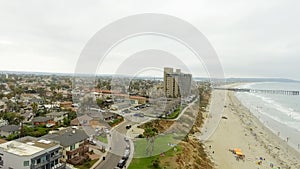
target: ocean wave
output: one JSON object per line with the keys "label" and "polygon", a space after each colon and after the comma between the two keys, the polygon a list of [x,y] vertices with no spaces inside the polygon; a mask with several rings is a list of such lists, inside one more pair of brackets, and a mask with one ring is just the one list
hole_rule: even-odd
{"label": "ocean wave", "polygon": [[[299,132],[300,132],[300,123],[298,122],[287,122],[286,125],[292,128]],[[292,126],[293,127],[291,127],[291,126]]]}
{"label": "ocean wave", "polygon": [[245,84],[244,84],[234,87],[235,88],[249,88],[257,83],[247,83]]}
{"label": "ocean wave", "polygon": [[251,95],[256,97],[260,99],[265,103],[268,103],[266,104],[265,104],[268,108],[275,109],[280,112],[285,114],[287,116],[285,117],[292,119],[290,120],[295,120],[300,122],[300,112],[295,111],[294,109],[290,107],[286,107],[272,99],[272,98],[260,95],[259,94],[249,93]]}
{"label": "ocean wave", "polygon": [[274,116],[264,111],[260,110],[259,109],[259,113],[277,122],[287,126],[298,131],[299,133],[300,131],[300,123],[295,121],[284,121],[280,118],[278,116]]}
{"label": "ocean wave", "polygon": [[[287,107],[277,102],[273,99],[269,97],[260,95],[256,93],[239,93],[241,94],[236,94],[237,98],[241,101],[241,103],[251,110],[251,112],[257,115],[259,115],[260,114],[277,122],[287,126],[292,129],[295,129],[300,132],[300,112],[295,111],[292,107]],[[258,109],[253,109],[253,105],[257,105]],[[259,106],[258,104],[259,101]]]}

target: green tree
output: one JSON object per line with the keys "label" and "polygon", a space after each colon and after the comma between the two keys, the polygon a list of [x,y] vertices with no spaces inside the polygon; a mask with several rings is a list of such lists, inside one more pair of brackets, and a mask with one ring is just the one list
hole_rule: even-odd
{"label": "green tree", "polygon": [[14,140],[18,138],[19,138],[19,134],[15,133],[17,134],[11,134],[5,139],[8,141]]}
{"label": "green tree", "polygon": [[147,141],[146,150],[147,154],[151,156],[153,155],[154,147],[154,143],[155,137],[158,133],[158,130],[156,128],[152,127],[148,126],[150,127],[146,127],[143,134],[145,137]]}
{"label": "green tree", "polygon": [[65,126],[69,126],[70,125],[70,121],[72,121],[68,118],[64,117],[63,122],[63,123]]}
{"label": "green tree", "polygon": [[34,101],[31,105],[33,114],[37,114],[38,110],[38,104],[35,102]]}
{"label": "green tree", "polygon": [[68,113],[68,119],[72,120],[76,118],[77,118],[77,113],[73,111],[72,111]]}
{"label": "green tree", "polygon": [[104,108],[105,106],[105,101],[103,99],[97,98],[96,101],[97,105],[101,108]]}
{"label": "green tree", "polygon": [[7,112],[3,114],[1,114],[1,116],[3,119],[8,121],[10,125],[11,124],[15,124],[18,125],[25,119],[24,116],[20,116],[20,115],[14,112]]}

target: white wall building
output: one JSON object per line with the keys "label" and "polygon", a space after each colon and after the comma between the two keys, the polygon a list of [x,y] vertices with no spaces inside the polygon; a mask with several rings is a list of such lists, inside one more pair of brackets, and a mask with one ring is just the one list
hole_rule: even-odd
{"label": "white wall building", "polygon": [[39,139],[32,137],[27,136],[17,140],[15,140],[0,144],[0,168],[11,169],[65,169],[66,166],[65,163],[60,163],[59,158],[63,157],[62,156],[60,144],[57,142],[44,139]]}

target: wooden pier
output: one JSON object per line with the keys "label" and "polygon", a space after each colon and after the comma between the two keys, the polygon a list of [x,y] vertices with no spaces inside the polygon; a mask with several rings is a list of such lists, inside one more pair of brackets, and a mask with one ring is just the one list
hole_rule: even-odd
{"label": "wooden pier", "polygon": [[295,91],[283,90],[269,90],[255,89],[239,88],[215,88],[213,89],[220,90],[225,90],[237,92],[244,92],[257,93],[268,94],[272,94],[289,95],[299,95],[299,91]]}

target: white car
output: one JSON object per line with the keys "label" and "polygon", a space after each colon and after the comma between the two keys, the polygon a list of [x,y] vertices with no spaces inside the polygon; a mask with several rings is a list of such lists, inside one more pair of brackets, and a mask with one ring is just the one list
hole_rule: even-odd
{"label": "white car", "polygon": [[110,134],[110,131],[108,129],[104,129],[104,130],[106,134]]}

